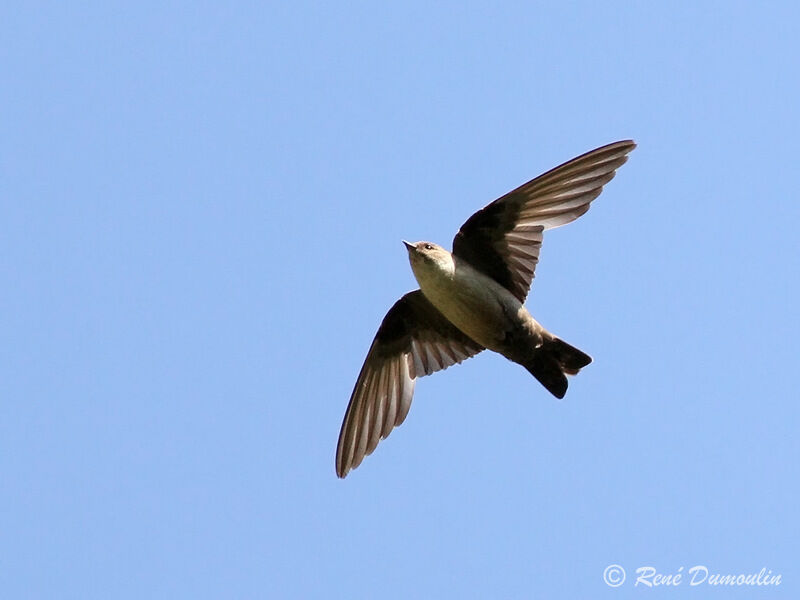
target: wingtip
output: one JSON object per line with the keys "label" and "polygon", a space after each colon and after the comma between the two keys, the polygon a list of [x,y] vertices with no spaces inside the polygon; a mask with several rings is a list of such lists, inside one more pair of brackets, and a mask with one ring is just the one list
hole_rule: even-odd
{"label": "wingtip", "polygon": [[629,152],[637,147],[637,143],[632,139],[624,139],[607,144],[589,152],[590,153],[601,151],[605,151],[618,148],[625,148]]}
{"label": "wingtip", "polygon": [[337,455],[335,465],[335,470],[336,474],[339,479],[344,479],[352,468],[349,464],[344,464],[342,457]]}

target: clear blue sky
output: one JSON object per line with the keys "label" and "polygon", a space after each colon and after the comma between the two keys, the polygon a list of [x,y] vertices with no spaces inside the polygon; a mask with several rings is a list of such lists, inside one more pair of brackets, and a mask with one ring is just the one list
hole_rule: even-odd
{"label": "clear blue sky", "polygon": [[[73,3],[6,4],[0,11],[0,596],[7,598],[503,598],[752,597],[753,589],[634,588],[630,573],[647,564],[667,574],[699,564],[721,573],[751,573],[764,567],[783,576],[781,587],[760,591],[765,599],[800,596],[799,426],[799,266],[800,44],[795,3],[524,3],[472,5],[461,3]],[[586,216],[546,235],[528,308],[549,328],[595,358],[557,402],[523,368],[487,353],[420,382],[408,420],[343,482],[334,476],[334,447],[351,388],[380,320],[397,297],[416,286],[400,239],[429,239],[448,245],[461,222],[487,202],[554,165],[604,143],[631,137],[640,145]],[[612,590],[601,577],[612,562],[628,570],[627,583]]]}

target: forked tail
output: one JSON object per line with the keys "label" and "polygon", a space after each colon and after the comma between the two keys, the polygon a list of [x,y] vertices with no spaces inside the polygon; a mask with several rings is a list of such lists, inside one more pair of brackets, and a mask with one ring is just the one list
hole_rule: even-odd
{"label": "forked tail", "polygon": [[525,368],[550,392],[559,399],[564,397],[568,386],[566,375],[575,375],[584,367],[592,362],[591,357],[560,339],[546,332],[542,346],[536,349],[530,359],[524,363]]}

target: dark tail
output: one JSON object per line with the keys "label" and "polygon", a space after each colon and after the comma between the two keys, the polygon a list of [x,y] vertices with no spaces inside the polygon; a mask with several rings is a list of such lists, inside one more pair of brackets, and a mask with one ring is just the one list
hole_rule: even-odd
{"label": "dark tail", "polygon": [[568,386],[566,375],[576,375],[579,370],[592,362],[591,357],[560,339],[545,332],[545,338],[541,347],[537,348],[530,359],[523,365],[546,389],[559,399],[564,397]]}

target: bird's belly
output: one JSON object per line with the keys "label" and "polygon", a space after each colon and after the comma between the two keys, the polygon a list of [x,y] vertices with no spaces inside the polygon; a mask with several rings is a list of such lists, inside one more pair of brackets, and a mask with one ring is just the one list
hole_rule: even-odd
{"label": "bird's belly", "polygon": [[470,272],[457,274],[454,278],[428,286],[421,285],[422,291],[435,307],[452,323],[472,339],[487,348],[499,351],[508,330],[514,327],[513,316],[518,314],[523,305],[507,290],[486,276],[474,270]]}

